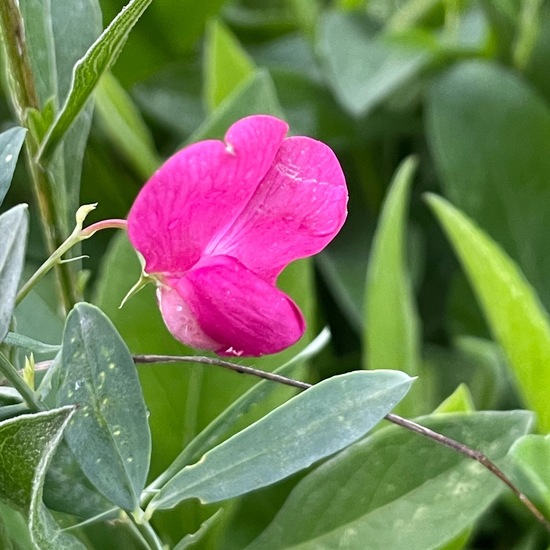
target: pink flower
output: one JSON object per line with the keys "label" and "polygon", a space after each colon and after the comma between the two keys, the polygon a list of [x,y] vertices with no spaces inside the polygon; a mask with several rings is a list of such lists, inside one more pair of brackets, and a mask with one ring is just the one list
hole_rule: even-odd
{"label": "pink flower", "polygon": [[176,153],[153,175],[140,192],[128,215],[128,238],[144,259],[144,271],[158,281],[157,295],[164,320],[171,333],[180,341],[192,347],[214,351],[218,354],[256,356],[277,352],[295,343],[303,334],[305,327],[303,316],[294,302],[275,286],[276,278],[290,262],[319,252],[333,239],[346,219],[347,190],[342,170],[333,152],[323,143],[302,136],[285,138],[288,128],[285,122],[271,116],[257,115],[237,121],[227,132],[224,143],[216,140],[198,142]]}

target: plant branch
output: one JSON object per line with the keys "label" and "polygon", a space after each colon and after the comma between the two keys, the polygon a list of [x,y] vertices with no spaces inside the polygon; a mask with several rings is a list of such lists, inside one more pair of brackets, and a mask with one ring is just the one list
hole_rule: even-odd
{"label": "plant branch", "polygon": [[[477,462],[508,486],[535,518],[550,533],[550,522],[527,496],[515,486],[502,470],[483,453],[417,423],[394,414],[390,413],[383,417],[390,422],[429,439],[440,445],[455,451]],[[305,389],[312,388],[311,384],[276,374],[218,359],[202,356],[139,355],[134,355],[134,361],[141,364],[154,363],[169,363],[174,362],[197,363],[221,367],[239,373],[247,374],[296,388]]]}
{"label": "plant branch", "polygon": [[[28,133],[25,142],[28,166],[33,184],[33,190],[41,215],[42,229],[44,233],[48,252],[53,253],[63,241],[62,217],[58,211],[54,197],[55,183],[46,168],[37,162],[36,158],[39,148],[39,138],[30,119],[32,112],[40,112],[40,103],[34,81],[32,68],[26,44],[24,23],[17,0],[0,0],[0,29],[2,34],[6,61],[10,84],[10,94],[20,125],[28,129]],[[56,264],[55,269],[58,289],[64,309],[68,311],[77,300],[73,269],[68,264]]]}

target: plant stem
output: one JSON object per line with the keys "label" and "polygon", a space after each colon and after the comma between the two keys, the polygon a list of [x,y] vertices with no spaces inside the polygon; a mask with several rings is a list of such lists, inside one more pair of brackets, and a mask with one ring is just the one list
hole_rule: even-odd
{"label": "plant stem", "polygon": [[[53,253],[63,240],[63,218],[58,210],[54,197],[55,184],[46,168],[35,161],[39,148],[39,139],[30,121],[31,112],[40,110],[40,104],[34,81],[32,68],[26,44],[24,23],[17,0],[0,0],[0,29],[2,33],[6,61],[9,71],[11,90],[11,97],[20,125],[28,129],[26,140],[27,162],[33,185],[33,190],[41,215],[42,228],[44,233],[48,252]],[[57,285],[63,307],[67,312],[77,300],[75,278],[72,268],[67,264],[57,264],[55,268]]]}
{"label": "plant stem", "polygon": [[158,535],[149,522],[145,518],[142,510],[138,510],[139,514],[139,518],[132,514],[128,514],[128,516],[139,532],[143,540],[147,545],[148,548],[152,550],[165,550],[165,547]]}
{"label": "plant stem", "polygon": [[82,224],[86,216],[96,205],[83,205],[77,212],[76,219],[77,223],[75,228],[71,234],[50,256],[38,269],[23,286],[19,291],[16,298],[16,304],[19,304],[36,284],[40,280],[54,267],[59,264],[61,259],[65,253],[78,243],[90,237],[100,230],[109,228],[126,229],[127,225],[127,221],[116,219],[104,220],[91,225],[82,230]]}
{"label": "plant stem", "polygon": [[[394,414],[390,413],[383,417],[388,421],[431,440],[438,444],[455,451],[477,462],[508,486],[536,519],[550,533],[550,523],[544,515],[526,495],[516,487],[501,469],[484,454],[480,452],[417,423]],[[133,360],[137,363],[153,363],[190,362],[216,366],[232,370],[238,373],[244,373],[300,389],[312,388],[311,384],[276,374],[214,358],[199,356],[142,355],[135,355]],[[169,481],[164,474],[149,485],[146,491],[152,491],[161,487],[164,482]]]}
{"label": "plant stem", "polygon": [[46,408],[37,397],[35,393],[27,384],[19,374],[17,370],[1,351],[0,353],[0,371],[11,384],[14,388],[18,390],[21,395],[30,409],[36,412],[43,410]]}

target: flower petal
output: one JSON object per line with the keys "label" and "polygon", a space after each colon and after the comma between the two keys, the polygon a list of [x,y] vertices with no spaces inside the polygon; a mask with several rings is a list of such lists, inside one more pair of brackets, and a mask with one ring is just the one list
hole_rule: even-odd
{"label": "flower petal", "polygon": [[145,270],[149,273],[182,273],[188,269],[198,260],[210,241],[226,231],[243,209],[271,165],[288,127],[283,121],[270,116],[258,115],[245,118],[232,125],[225,137],[226,143],[214,140],[203,141],[192,145],[175,154],[154,174],[140,192],[128,215],[128,232],[131,243],[145,259]]}
{"label": "flower petal", "polygon": [[[200,266],[193,269],[175,283],[175,288],[192,313],[204,335],[220,345],[213,351],[221,355],[254,356],[275,353],[292,345],[301,337],[305,329],[305,323],[302,315],[295,303],[285,294],[246,268],[238,261],[229,257],[217,256],[201,260]],[[187,332],[183,331],[172,331],[175,337],[185,343],[192,343],[187,339]],[[163,304],[162,311],[165,321],[171,314]],[[170,330],[174,324],[166,322]]]}
{"label": "flower petal", "polygon": [[188,305],[174,288],[166,286],[162,286],[157,289],[157,297],[163,318],[166,325],[170,332],[180,341],[193,348],[205,350],[216,350],[220,348],[220,344],[207,336],[201,328],[196,317],[190,309]]}
{"label": "flower petal", "polygon": [[343,172],[335,155],[327,145],[307,137],[293,137],[284,140],[270,169],[245,208],[233,225],[213,249],[209,249],[210,254],[226,254],[239,259],[247,268],[263,277],[268,281],[273,281],[286,265],[296,259],[309,256],[322,250],[338,232],[346,219],[348,194]]}

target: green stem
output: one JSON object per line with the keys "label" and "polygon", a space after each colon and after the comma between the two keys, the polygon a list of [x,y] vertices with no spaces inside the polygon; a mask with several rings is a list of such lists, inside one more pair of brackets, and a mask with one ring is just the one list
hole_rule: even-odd
{"label": "green stem", "polygon": [[150,523],[145,517],[143,512],[140,508],[137,513],[129,514],[129,517],[141,535],[141,536],[151,550],[164,550],[166,548],[158,535]]}
{"label": "green stem", "polygon": [[35,393],[27,384],[19,374],[17,370],[1,351],[0,353],[0,371],[12,385],[21,395],[31,410],[35,412],[47,409],[46,408],[43,403],[42,404]]}
{"label": "green stem", "polygon": [[[26,138],[27,162],[33,185],[33,190],[41,215],[41,220],[47,248],[50,254],[55,251],[63,240],[62,216],[58,210],[54,197],[55,183],[46,169],[35,161],[39,148],[39,138],[30,120],[31,112],[40,110],[40,103],[34,81],[32,68],[26,44],[24,23],[17,0],[0,0],[0,29],[2,34],[6,61],[11,79],[10,94],[20,125],[29,130]],[[77,300],[74,270],[67,264],[57,264],[55,268],[58,289],[64,310],[68,311]]]}
{"label": "green stem", "polygon": [[110,228],[126,228],[126,221],[117,219],[98,222],[82,230],[82,224],[86,216],[96,205],[83,205],[77,212],[76,218],[77,222],[76,226],[71,234],[51,255],[38,269],[23,286],[18,293],[16,300],[16,304],[20,303],[37,283],[40,280],[53,268],[59,265],[64,254],[81,241],[87,239],[100,230]]}

